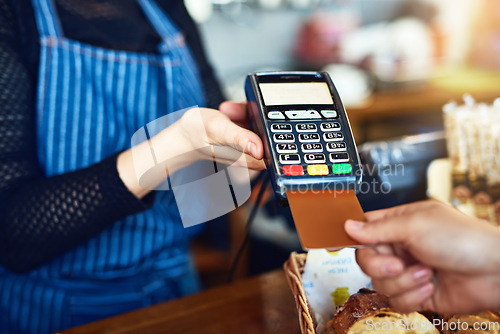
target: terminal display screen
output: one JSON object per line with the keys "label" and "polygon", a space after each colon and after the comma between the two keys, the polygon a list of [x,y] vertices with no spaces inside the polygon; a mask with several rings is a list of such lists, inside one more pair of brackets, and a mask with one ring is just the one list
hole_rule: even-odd
{"label": "terminal display screen", "polygon": [[324,82],[302,82],[298,83],[260,83],[259,85],[264,101],[265,105],[269,106],[284,105],[321,105],[319,104],[329,105],[333,104],[333,102],[328,85]]}

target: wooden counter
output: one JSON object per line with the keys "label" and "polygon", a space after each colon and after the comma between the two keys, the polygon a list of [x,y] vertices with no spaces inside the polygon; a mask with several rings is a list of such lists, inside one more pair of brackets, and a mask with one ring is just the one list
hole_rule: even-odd
{"label": "wooden counter", "polygon": [[208,333],[256,333],[263,334],[272,333],[295,334],[300,332],[295,302],[285,277],[283,270],[277,270],[266,274],[241,280],[224,286],[218,287],[190,296],[157,305],[60,332],[62,334],[82,334],[103,333],[116,334],[137,333],[146,334],[167,333],[171,334]]}

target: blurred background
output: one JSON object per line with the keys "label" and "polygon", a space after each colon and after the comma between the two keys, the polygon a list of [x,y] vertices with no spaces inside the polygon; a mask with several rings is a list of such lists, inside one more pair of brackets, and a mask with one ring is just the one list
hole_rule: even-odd
{"label": "blurred background", "polygon": [[[269,70],[322,70],[330,73],[347,110],[363,163],[377,172],[365,175],[365,179],[375,183],[371,191],[359,195],[363,208],[367,211],[427,198],[427,180],[426,171],[430,162],[447,156],[442,113],[443,105],[453,100],[461,101],[463,94],[470,94],[479,102],[491,103],[500,93],[500,1],[496,0],[184,0],[189,12],[198,24],[207,52],[228,99],[239,101],[245,100],[243,88],[245,77],[250,72]],[[288,211],[269,199],[258,213],[251,232],[251,240],[239,266],[239,276],[251,275],[281,266],[291,251],[301,249]],[[217,245],[225,244],[226,249],[217,256],[201,251],[198,260],[206,285],[217,284],[243,239],[249,205],[231,213],[228,230],[212,228],[211,237]],[[396,165],[404,165],[404,174],[391,172]]]}
{"label": "blurred background", "polygon": [[[431,96],[413,101],[407,98],[416,96],[411,94],[403,97],[414,111],[425,105],[440,108],[444,99],[452,99],[464,93],[471,93],[481,99],[491,97],[486,91],[492,91],[495,78],[488,77],[500,69],[500,4],[494,0],[185,0],[186,6],[199,25],[209,57],[229,99],[244,101],[243,83],[247,73],[264,70],[324,70],[331,74],[349,113],[357,134],[357,143],[441,128],[440,114],[435,120],[412,119],[412,128],[395,128],[387,119],[393,120],[394,113],[389,104],[396,110],[407,109],[390,95],[400,96],[400,92],[423,91],[430,86],[445,91],[437,104]],[[379,124],[380,116],[383,108],[384,124]],[[387,96],[386,106],[378,103]],[[366,119],[370,119],[371,126],[364,125]],[[411,112],[408,117],[414,117],[416,112]]]}

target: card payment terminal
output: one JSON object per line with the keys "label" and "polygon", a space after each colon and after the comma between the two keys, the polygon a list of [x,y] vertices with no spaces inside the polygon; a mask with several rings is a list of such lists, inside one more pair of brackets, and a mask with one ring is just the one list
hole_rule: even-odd
{"label": "card payment terminal", "polygon": [[263,140],[265,152],[265,161],[275,194],[280,201],[289,203],[303,248],[327,248],[332,249],[356,245],[345,233],[342,227],[346,219],[354,219],[363,220],[363,213],[355,194],[361,182],[362,172],[357,150],[346,113],[336,89],[329,75],[323,72],[263,72],[248,75],[245,90],[254,129]]}

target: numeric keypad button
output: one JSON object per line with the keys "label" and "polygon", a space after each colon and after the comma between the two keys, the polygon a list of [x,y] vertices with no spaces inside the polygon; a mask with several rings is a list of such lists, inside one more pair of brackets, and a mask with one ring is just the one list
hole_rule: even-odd
{"label": "numeric keypad button", "polygon": [[333,131],[339,131],[341,130],[341,126],[339,122],[330,122],[326,123],[322,123],[320,126],[322,131],[328,132]]}
{"label": "numeric keypad button", "polygon": [[271,125],[271,131],[274,132],[292,132],[292,126],[291,124],[283,123],[275,123]]}
{"label": "numeric keypad button", "polygon": [[344,138],[342,133],[340,132],[328,132],[323,134],[323,137],[326,142],[338,141],[342,141]]}
{"label": "numeric keypad button", "polygon": [[277,144],[276,147],[278,153],[296,153],[298,152],[297,145],[292,143],[287,143],[289,144]]}
{"label": "numeric keypad button", "polygon": [[326,162],[325,155],[323,154],[318,153],[314,154],[304,154],[304,158],[306,163],[324,163]]}
{"label": "numeric keypad button", "polygon": [[278,143],[292,143],[295,141],[295,137],[293,134],[287,133],[282,133],[278,134],[274,134],[273,137],[274,141]]}
{"label": "numeric keypad button", "polygon": [[296,125],[296,131],[299,132],[317,132],[317,128],[316,124],[312,123],[301,123]]}
{"label": "numeric keypad button", "polygon": [[308,143],[306,144],[302,144],[301,146],[301,150],[305,153],[318,153],[323,152],[323,145],[320,143]]}
{"label": "numeric keypad button", "polygon": [[327,151],[332,152],[337,152],[346,151],[346,143],[344,142],[331,142],[326,144]]}
{"label": "numeric keypad button", "polygon": [[299,141],[302,142],[306,143],[311,142],[319,142],[320,140],[320,135],[317,133],[303,133],[299,134]]}

